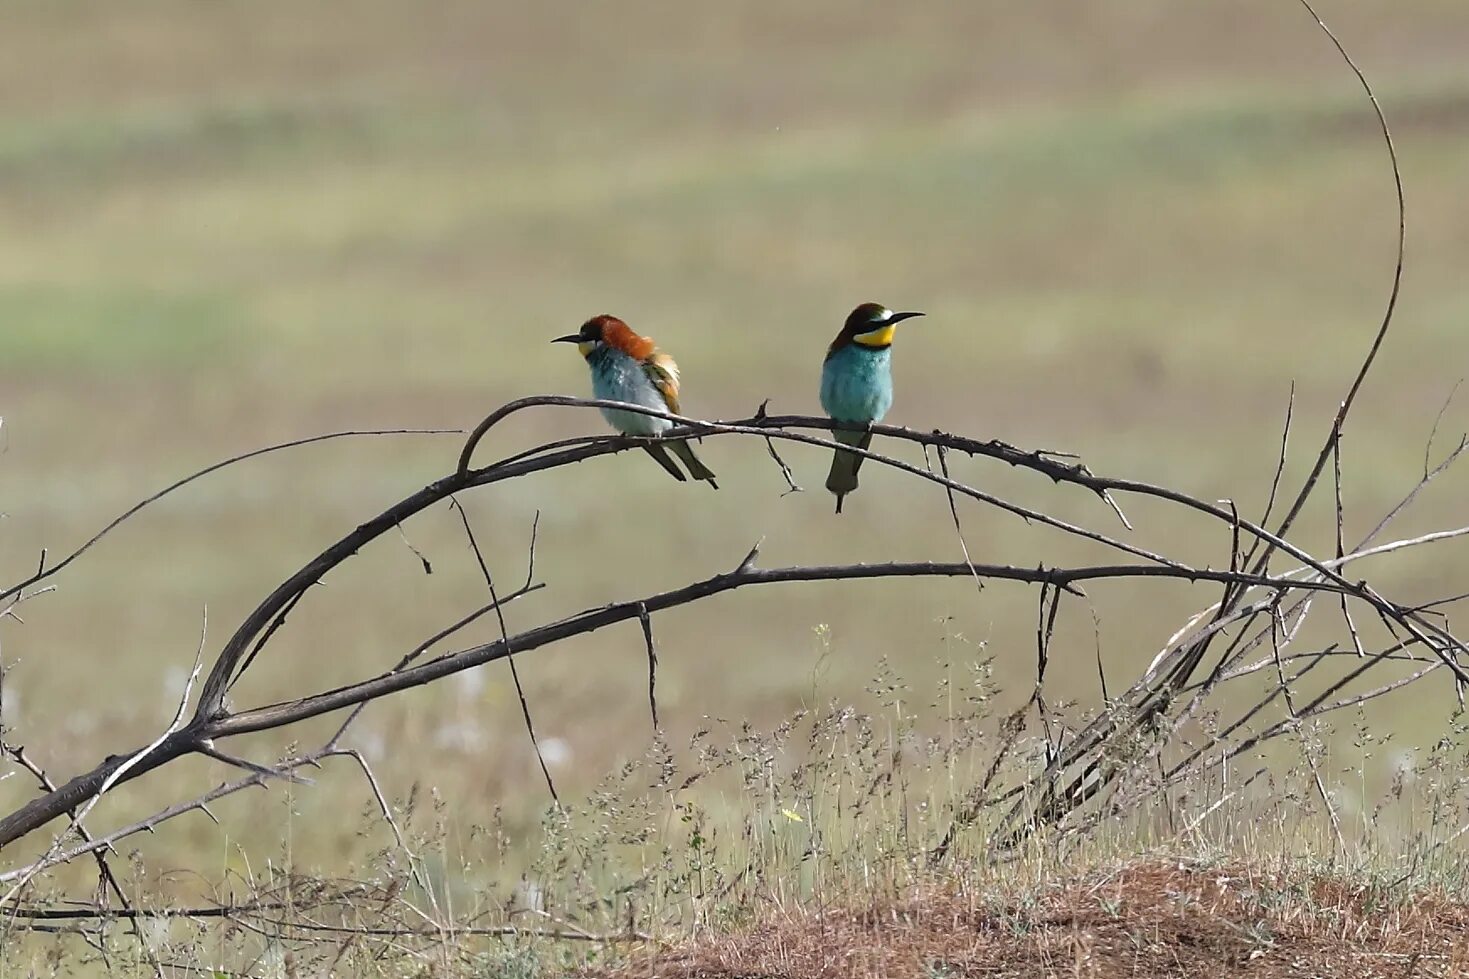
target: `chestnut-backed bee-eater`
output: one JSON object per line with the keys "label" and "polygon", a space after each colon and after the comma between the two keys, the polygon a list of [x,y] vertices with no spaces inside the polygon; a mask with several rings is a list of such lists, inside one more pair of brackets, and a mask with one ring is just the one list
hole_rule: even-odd
{"label": "chestnut-backed bee-eater", "polygon": [[[652,339],[639,335],[620,319],[610,315],[600,315],[587,320],[577,333],[556,338],[552,342],[575,343],[588,364],[592,379],[593,396],[598,399],[625,402],[676,414],[680,413],[679,392],[679,369],[672,357],[657,349]],[[679,481],[685,481],[685,475],[668,455],[669,449],[682,460],[690,475],[717,489],[716,476],[698,458],[688,440],[679,440],[664,446],[655,442],[645,443],[643,447],[666,471]],[[602,408],[602,415],[614,429],[628,435],[657,439],[675,425],[668,419],[617,409]]]}
{"label": "chestnut-backed bee-eater", "polygon": [[[838,335],[828,348],[822,370],[820,398],[824,410],[835,421],[868,426],[881,420],[892,405],[893,389],[890,365],[890,351],[897,322],[924,315],[920,312],[895,312],[877,303],[862,303],[850,313]],[[825,487],[836,496],[836,513],[841,513],[844,496],[858,488],[857,474],[864,457],[839,449],[835,453]],[[836,441],[866,450],[873,434],[868,431],[833,431],[832,435]]]}

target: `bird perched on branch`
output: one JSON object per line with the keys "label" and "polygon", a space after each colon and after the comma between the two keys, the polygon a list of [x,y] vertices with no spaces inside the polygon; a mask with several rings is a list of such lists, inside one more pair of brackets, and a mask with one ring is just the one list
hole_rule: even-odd
{"label": "bird perched on branch", "polygon": [[[652,339],[639,335],[618,317],[604,314],[588,319],[577,333],[555,338],[552,343],[575,343],[589,366],[594,398],[625,402],[676,414],[680,413],[679,394],[679,369],[671,356],[657,349]],[[643,447],[666,471],[679,481],[685,481],[685,475],[669,455],[669,449],[682,460],[690,475],[718,489],[715,474],[700,461],[687,440],[677,440],[664,446],[655,442],[645,443]],[[667,419],[620,409],[602,408],[602,415],[615,430],[627,435],[657,439],[675,425]]]}
{"label": "bird perched on branch", "polygon": [[[920,312],[894,312],[879,304],[869,302],[857,306],[848,316],[841,330],[829,347],[823,365],[819,399],[824,409],[834,421],[869,426],[881,420],[892,405],[893,391],[890,364],[890,351],[897,323],[924,314]],[[841,514],[843,497],[858,488],[857,474],[864,457],[839,449],[835,453],[825,487],[836,496],[836,513]],[[872,431],[833,431],[835,441],[865,450],[871,442]]]}

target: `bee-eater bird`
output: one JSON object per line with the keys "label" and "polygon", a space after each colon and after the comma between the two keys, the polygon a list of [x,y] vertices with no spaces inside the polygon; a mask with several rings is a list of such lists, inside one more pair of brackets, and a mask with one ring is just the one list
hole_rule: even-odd
{"label": "bee-eater bird", "polygon": [[[679,368],[671,356],[657,349],[652,339],[639,335],[620,319],[610,315],[598,315],[586,321],[578,333],[555,338],[552,343],[576,343],[590,369],[594,398],[619,401],[679,414]],[[652,441],[642,446],[666,471],[679,481],[685,481],[685,475],[668,455],[668,448],[681,459],[691,475],[717,489],[716,476],[698,458],[687,440],[671,442],[667,448]],[[602,415],[614,429],[624,434],[657,439],[674,426],[670,420],[620,409],[602,408]]]}
{"label": "bee-eater bird", "polygon": [[[835,421],[866,426],[881,421],[893,403],[893,388],[890,365],[890,351],[897,322],[924,315],[920,312],[894,312],[879,304],[869,302],[857,306],[848,316],[841,330],[829,347],[823,364],[820,398],[824,411]],[[858,488],[857,474],[863,460],[862,456],[839,449],[835,453],[825,487],[836,496],[835,512],[841,514],[843,497]],[[835,441],[866,450],[873,434],[868,431],[832,431]]]}

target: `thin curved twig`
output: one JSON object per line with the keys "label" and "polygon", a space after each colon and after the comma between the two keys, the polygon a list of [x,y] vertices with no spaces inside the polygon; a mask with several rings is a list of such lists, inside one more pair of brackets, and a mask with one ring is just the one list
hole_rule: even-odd
{"label": "thin curved twig", "polygon": [[231,457],[196,471],[174,482],[130,507],[60,561],[47,567],[43,560],[37,571],[24,580],[0,591],[0,602],[62,571],[120,525],[148,506],[200,478],[249,459],[283,450],[341,438],[404,435],[434,435],[463,434],[463,429],[386,429],[382,430],[352,430],[329,433],[271,445]]}

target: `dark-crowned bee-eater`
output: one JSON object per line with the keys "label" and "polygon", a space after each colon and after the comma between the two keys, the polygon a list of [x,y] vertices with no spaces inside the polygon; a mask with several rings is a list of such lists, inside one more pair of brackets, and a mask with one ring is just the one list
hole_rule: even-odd
{"label": "dark-crowned bee-eater", "polygon": [[[639,335],[618,317],[603,314],[587,320],[578,333],[555,338],[552,343],[576,343],[590,370],[594,398],[618,401],[679,414],[679,369],[672,357],[657,349],[652,339]],[[685,481],[685,475],[668,455],[668,448],[681,459],[691,475],[717,489],[715,474],[700,461],[687,440],[671,442],[667,448],[654,442],[645,443],[643,447],[666,471],[679,481]],[[669,420],[619,409],[602,408],[602,415],[612,427],[623,434],[657,439],[675,425]]]}
{"label": "dark-crowned bee-eater", "polygon": [[[835,421],[866,426],[881,421],[893,403],[893,388],[890,365],[890,351],[897,322],[924,315],[920,312],[895,312],[879,304],[869,302],[857,306],[848,316],[841,330],[829,347],[823,364],[820,398],[824,411]],[[841,513],[843,497],[858,488],[857,474],[864,457],[839,449],[835,453],[825,487],[836,496],[836,513]],[[866,450],[873,434],[868,431],[833,431],[835,441]]]}

